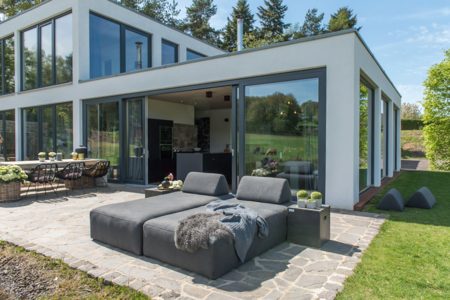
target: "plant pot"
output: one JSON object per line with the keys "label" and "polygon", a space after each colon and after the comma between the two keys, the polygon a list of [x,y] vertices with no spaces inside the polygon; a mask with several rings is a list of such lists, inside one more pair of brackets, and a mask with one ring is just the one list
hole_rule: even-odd
{"label": "plant pot", "polygon": [[79,159],[78,158],[78,155],[76,154],[77,155],[72,155],[72,159],[75,160]]}
{"label": "plant pot", "polygon": [[322,204],[322,199],[315,199],[316,204],[316,208],[319,209],[321,208]]}
{"label": "plant pot", "polygon": [[165,188],[169,188],[171,186],[169,181],[165,180],[161,183],[161,187]]}
{"label": "plant pot", "polygon": [[316,207],[316,203],[315,201],[311,202],[312,201],[307,201],[307,208],[310,209],[315,209]]}
{"label": "plant pot", "polygon": [[135,146],[137,147],[134,147],[134,152],[136,157],[142,157],[143,153],[143,147],[139,146]]}
{"label": "plant pot", "polygon": [[43,158],[39,157],[39,162],[45,162],[45,158]]}
{"label": "plant pot", "polygon": [[298,207],[301,208],[306,208],[306,204],[307,200],[306,198],[298,198],[297,203]]}
{"label": "plant pot", "polygon": [[53,162],[55,161],[55,157],[49,157],[49,159],[52,163]]}
{"label": "plant pot", "polygon": [[85,158],[85,154],[83,153],[78,153],[78,160],[84,160]]}

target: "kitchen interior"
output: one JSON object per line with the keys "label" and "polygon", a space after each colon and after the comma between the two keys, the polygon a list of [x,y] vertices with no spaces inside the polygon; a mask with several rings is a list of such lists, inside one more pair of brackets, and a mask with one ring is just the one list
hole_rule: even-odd
{"label": "kitchen interior", "polygon": [[149,183],[157,183],[170,173],[174,174],[176,179],[184,181],[188,173],[192,171],[223,174],[231,186],[232,161],[231,146],[232,106],[231,102],[232,86],[215,88],[151,96],[147,96],[148,118],[148,132],[149,164],[148,173]]}

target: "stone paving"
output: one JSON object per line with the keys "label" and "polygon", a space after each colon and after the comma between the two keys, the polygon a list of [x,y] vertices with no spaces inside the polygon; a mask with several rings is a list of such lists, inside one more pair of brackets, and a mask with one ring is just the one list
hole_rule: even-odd
{"label": "stone paving", "polygon": [[331,240],[320,249],[309,248],[287,243],[278,246],[216,280],[211,280],[147,257],[140,257],[102,243],[91,240],[89,234],[89,211],[99,206],[142,198],[144,193],[143,187],[119,185],[110,185],[112,189],[87,190],[85,195],[78,192],[70,192],[68,197],[54,199],[54,194],[40,195],[38,200],[34,200],[34,195],[13,203],[0,203],[0,239],[4,240],[53,258],[62,259],[71,267],[80,269],[95,277],[103,277],[105,281],[121,285],[127,285],[148,295],[155,299],[205,299],[209,300],[242,299],[286,300],[291,299],[334,299],[337,292],[342,289],[346,277],[352,274],[352,270],[360,260],[360,257],[377,233],[386,216],[374,214],[337,210],[333,210],[331,216]]}

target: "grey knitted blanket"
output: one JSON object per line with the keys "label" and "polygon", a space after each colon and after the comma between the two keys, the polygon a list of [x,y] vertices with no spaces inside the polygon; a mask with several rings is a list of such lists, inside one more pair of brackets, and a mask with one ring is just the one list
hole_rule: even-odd
{"label": "grey knitted blanket", "polygon": [[257,212],[252,209],[248,208],[242,204],[219,200],[210,202],[206,207],[207,212],[221,212],[224,216],[219,222],[228,226],[234,234],[235,238],[235,248],[238,256],[243,263],[247,253],[252,243],[256,230],[260,238],[266,238],[269,232],[269,228],[267,222]]}

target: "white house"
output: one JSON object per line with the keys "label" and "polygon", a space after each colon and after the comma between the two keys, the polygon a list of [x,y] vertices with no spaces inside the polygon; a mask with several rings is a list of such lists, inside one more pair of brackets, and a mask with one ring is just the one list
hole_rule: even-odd
{"label": "white house", "polygon": [[[380,185],[383,178],[393,176],[393,172],[400,169],[400,118],[401,96],[356,30],[350,30],[287,42],[265,47],[228,53],[109,0],[49,0],[0,23],[1,70],[0,93],[0,133],[4,138],[0,157],[9,160],[34,160],[39,152],[61,152],[66,158],[79,145],[87,145],[90,157],[108,159],[111,163],[109,178],[110,182],[144,184],[160,181],[170,172],[182,179],[188,171],[218,172],[226,175],[231,188],[235,191],[241,176],[270,176],[288,179],[294,195],[298,190],[318,190],[323,193],[326,203],[338,208],[352,209],[362,191]],[[201,148],[199,153],[191,153],[194,148]]]}

